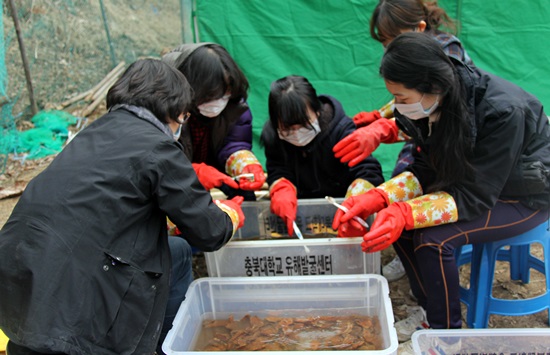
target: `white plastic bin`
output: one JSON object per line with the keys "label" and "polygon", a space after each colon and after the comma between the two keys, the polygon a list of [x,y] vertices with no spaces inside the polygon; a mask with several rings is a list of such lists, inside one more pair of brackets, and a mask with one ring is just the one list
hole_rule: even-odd
{"label": "white plastic bin", "polygon": [[[335,315],[334,312],[357,313],[369,316],[377,316],[380,322],[383,339],[383,349],[375,351],[337,351],[343,355],[349,353],[396,354],[398,345],[397,335],[393,325],[394,321],[387,280],[380,275],[336,275],[330,276],[262,277],[253,277],[249,278],[237,277],[214,278],[208,277],[195,280],[188,289],[185,300],[178,311],[172,327],[161,347],[166,354],[220,354],[251,355],[262,351],[217,352],[193,351],[198,336],[204,319],[226,319],[232,315],[236,320],[248,314],[263,317],[274,314],[284,314],[292,317],[323,315]],[[283,351],[268,351],[269,354],[286,353]]]}
{"label": "white plastic bin", "polygon": [[[363,253],[361,249],[362,238],[337,238],[336,233],[331,227],[336,208],[324,199],[299,199],[298,203],[297,224],[305,237],[304,241],[296,238],[289,239],[285,224],[282,219],[270,212],[270,201],[245,202],[242,206],[246,219],[245,224],[236,234],[231,241],[218,251],[205,253],[205,260],[209,277],[304,276],[313,275],[364,274],[381,274],[380,253]],[[272,238],[272,234],[286,235],[286,239]],[[309,238],[313,234],[316,238]],[[342,202],[343,198],[336,201]]]}
{"label": "white plastic bin", "polygon": [[416,331],[412,336],[412,343],[415,354],[446,354],[451,355],[455,354],[466,355],[495,354],[501,355],[538,354],[550,354],[550,329],[546,328],[501,328],[497,329],[451,329],[447,330],[433,329]]}

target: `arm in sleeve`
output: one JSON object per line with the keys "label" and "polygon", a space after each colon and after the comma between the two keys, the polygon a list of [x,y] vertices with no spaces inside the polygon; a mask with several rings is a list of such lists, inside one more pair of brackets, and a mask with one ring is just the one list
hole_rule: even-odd
{"label": "arm in sleeve", "polygon": [[224,145],[220,150],[218,154],[218,159],[220,166],[226,166],[226,162],[232,154],[238,151],[243,150],[251,151],[252,147],[252,115],[250,109],[247,109],[239,118],[231,128],[226,136]]}
{"label": "arm in sleeve", "polygon": [[[503,189],[513,168],[521,155],[525,127],[524,123],[523,114],[519,108],[511,108],[506,112],[485,117],[483,126],[478,132],[477,139],[471,155],[470,162],[474,170],[473,177],[444,189],[451,196],[456,204],[460,220],[471,220],[478,217],[486,211],[493,208]],[[429,167],[424,154],[415,155],[415,161],[407,170],[412,171],[418,178],[422,185],[428,188],[434,180],[435,174]]]}
{"label": "arm in sleeve", "polygon": [[[384,118],[390,120],[394,121],[394,117],[393,108],[394,101],[393,99],[379,109],[371,112],[360,112],[353,117],[353,120],[357,127],[358,128],[365,127],[369,125],[375,121],[375,120]],[[389,141],[389,140],[383,142],[385,143],[389,143],[404,142],[410,140],[410,137],[406,134],[403,131],[399,130],[397,136],[393,140]]]}
{"label": "arm in sleeve", "polygon": [[262,132],[261,139],[264,146],[264,151],[266,158],[266,162],[267,182],[270,187],[278,179],[285,178],[294,184],[295,184],[295,173],[292,168],[293,162],[289,161],[290,157],[286,156],[289,152],[284,146],[282,141],[278,138],[269,121],[267,121],[264,125]]}
{"label": "arm in sleeve", "polygon": [[219,208],[212,200],[211,196],[200,183],[190,162],[175,142],[159,144],[153,153],[156,175],[150,179],[156,182],[153,186],[157,189],[154,194],[158,200],[159,208],[166,213],[169,219],[176,225],[190,245],[205,251],[212,251],[220,248],[229,241],[234,233],[234,222],[230,216]]}
{"label": "arm in sleeve", "polygon": [[[346,195],[350,196],[365,192],[369,189],[380,184],[384,181],[381,165],[376,158],[371,155],[354,166],[350,168],[347,164],[342,163],[342,169],[349,169],[354,178],[354,180],[348,188]],[[331,136],[331,144],[333,146],[347,136],[356,130],[354,123],[349,118],[345,117],[338,124],[334,129]]]}
{"label": "arm in sleeve", "polygon": [[525,130],[523,112],[518,108],[511,107],[507,112],[501,112],[497,115],[485,116],[483,127],[479,132],[470,162],[474,169],[474,178],[453,186],[445,190],[455,199],[458,210],[458,214],[461,220],[470,220],[479,216],[484,212],[494,207],[508,179],[512,170],[517,163],[522,152],[523,140]]}

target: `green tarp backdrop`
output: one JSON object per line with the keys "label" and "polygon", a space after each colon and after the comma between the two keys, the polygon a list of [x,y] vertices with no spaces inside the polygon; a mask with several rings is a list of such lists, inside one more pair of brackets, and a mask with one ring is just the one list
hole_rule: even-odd
{"label": "green tarp backdrop", "polygon": [[[254,119],[254,151],[263,164],[265,157],[259,143],[261,128],[267,119],[267,99],[271,82],[283,76],[294,74],[306,76],[321,94],[329,94],[339,99],[350,117],[360,111],[377,109],[391,99],[378,73],[378,67],[383,51],[382,45],[371,38],[369,32],[369,18],[378,0],[241,0],[197,0],[195,6],[195,40],[217,42],[226,47],[242,68],[250,82],[249,102]],[[550,40],[550,0],[440,0],[439,4],[453,19],[458,20],[458,35],[476,65],[511,81],[537,96],[548,108],[550,104]],[[388,178],[401,145],[383,145],[373,154],[383,163],[384,175]]]}

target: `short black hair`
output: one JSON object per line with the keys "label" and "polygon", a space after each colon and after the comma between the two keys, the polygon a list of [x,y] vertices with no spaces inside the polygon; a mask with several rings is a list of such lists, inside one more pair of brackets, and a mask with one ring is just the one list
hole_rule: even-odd
{"label": "short black hair", "polygon": [[138,60],[130,65],[122,75],[109,90],[107,96],[107,107],[108,109],[118,104],[124,104],[137,106],[145,108],[150,111],[161,121],[167,123],[169,119],[176,120],[183,113],[189,111],[192,103],[193,92],[189,84],[184,75],[174,68],[167,64],[157,59],[148,58]]}

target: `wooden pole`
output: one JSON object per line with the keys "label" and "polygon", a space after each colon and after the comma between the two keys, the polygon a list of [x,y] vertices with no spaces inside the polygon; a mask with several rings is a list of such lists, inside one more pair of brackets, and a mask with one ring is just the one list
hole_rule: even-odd
{"label": "wooden pole", "polygon": [[126,62],[122,61],[114,68],[97,84],[91,89],[90,93],[86,98],[86,100],[93,100],[92,95],[96,92],[107,82],[114,76],[116,76],[120,75],[125,68],[125,63]]}
{"label": "wooden pole", "polygon": [[92,90],[91,89],[87,91],[77,95],[63,102],[56,107],[57,110],[61,110],[68,106],[85,98],[90,94],[92,93]]}
{"label": "wooden pole", "polygon": [[100,8],[103,20],[104,27],[106,32],[106,34],[111,56],[112,64],[114,67],[116,64],[116,58],[112,44],[110,33],[107,21],[104,4],[102,0],[99,1],[100,5]]}
{"label": "wooden pole", "polygon": [[38,113],[38,109],[35,101],[33,88],[30,71],[28,63],[25,49],[16,10],[13,0],[8,1],[10,7],[15,28],[18,40],[22,60],[24,69],[31,108],[33,116]]}

